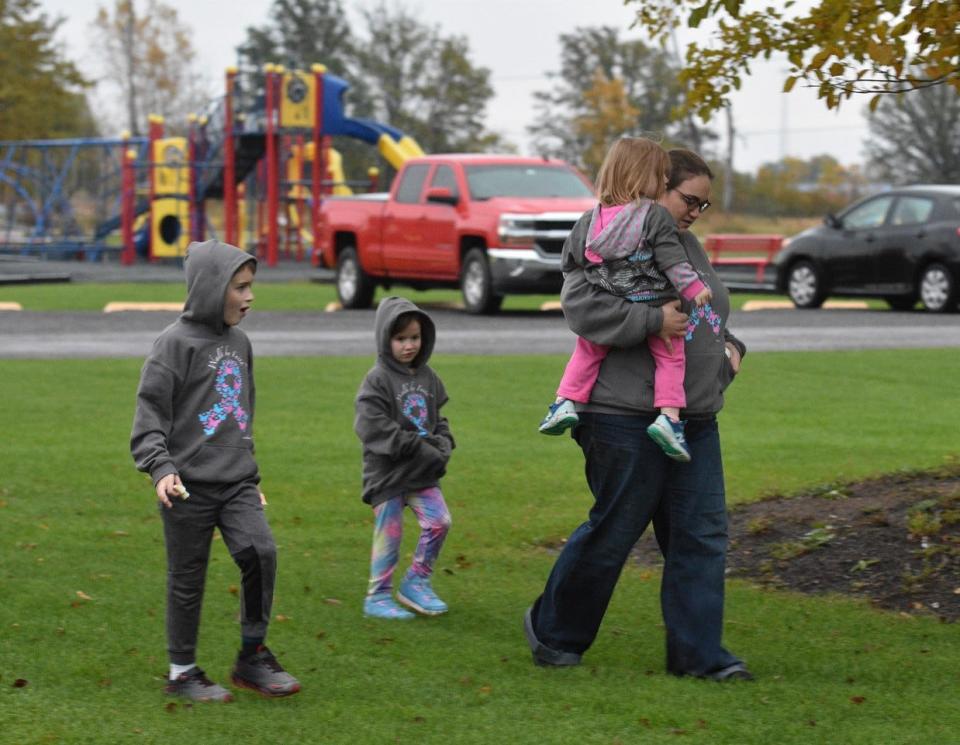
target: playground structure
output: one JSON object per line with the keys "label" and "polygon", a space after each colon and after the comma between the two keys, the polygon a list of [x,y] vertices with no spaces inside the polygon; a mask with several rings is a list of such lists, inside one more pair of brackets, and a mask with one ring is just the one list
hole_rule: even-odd
{"label": "playground structure", "polygon": [[[350,84],[315,64],[309,72],[266,65],[264,100],[244,111],[236,111],[236,69],[226,70],[224,96],[213,104],[210,117],[190,116],[186,136],[166,136],[162,117],[150,116],[147,137],[83,138],[57,140],[0,141],[0,253],[91,259],[118,255],[122,263],[182,258],[190,241],[215,237],[257,254],[272,267],[282,254],[300,260],[315,250],[321,200],[327,196],[353,193],[354,189],[377,190],[379,170],[371,167],[364,181],[345,180],[340,153],[331,147],[332,136],[353,137],[378,148],[383,158],[395,168],[424,153],[413,139],[385,123],[345,116],[343,100]],[[223,201],[217,220],[210,219],[209,201]]]}

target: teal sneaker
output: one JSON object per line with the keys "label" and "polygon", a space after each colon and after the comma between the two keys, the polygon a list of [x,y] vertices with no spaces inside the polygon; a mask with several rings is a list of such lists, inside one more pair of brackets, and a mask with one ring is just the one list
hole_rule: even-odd
{"label": "teal sneaker", "polygon": [[675,422],[662,413],[647,429],[648,434],[663,450],[670,458],[682,462],[689,462],[691,457],[685,441],[684,428],[684,422]]}
{"label": "teal sneaker", "polygon": [[560,435],[564,432],[578,423],[579,418],[575,410],[575,403],[567,398],[550,405],[547,414],[539,425],[539,432],[548,435]]}
{"label": "teal sneaker", "polygon": [[414,614],[399,606],[393,599],[389,593],[379,593],[374,595],[369,595],[365,598],[364,605],[364,615],[367,617],[394,620],[408,620],[414,618]]}
{"label": "teal sneaker", "polygon": [[448,609],[448,605],[436,595],[432,588],[429,578],[421,577],[404,578],[397,592],[397,599],[403,604],[421,614],[431,616],[446,613]]}

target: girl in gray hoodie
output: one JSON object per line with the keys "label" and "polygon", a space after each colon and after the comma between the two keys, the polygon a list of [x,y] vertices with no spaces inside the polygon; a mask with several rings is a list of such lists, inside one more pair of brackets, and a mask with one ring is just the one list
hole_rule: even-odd
{"label": "girl in gray hoodie", "polygon": [[421,532],[411,566],[397,590],[398,601],[424,616],[446,613],[448,607],[434,592],[430,581],[434,565],[452,521],[439,484],[455,444],[446,419],[439,411],[448,399],[442,381],[428,364],[437,337],[432,319],[408,299],[388,296],[378,306],[375,323],[377,361],[365,377],[356,396],[355,431],[363,446],[362,500],[373,507],[375,518],[370,578],[364,606],[365,616],[390,619],[410,619],[414,615],[397,604],[392,597],[392,576],[397,563],[402,534],[402,510],[408,505],[417,517]]}

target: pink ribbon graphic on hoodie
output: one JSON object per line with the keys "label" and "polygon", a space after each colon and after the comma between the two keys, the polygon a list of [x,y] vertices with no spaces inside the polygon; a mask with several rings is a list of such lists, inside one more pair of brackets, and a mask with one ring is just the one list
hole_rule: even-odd
{"label": "pink ribbon graphic on hoodie", "polygon": [[422,393],[408,393],[403,401],[402,410],[404,415],[417,429],[419,435],[423,437],[430,433],[423,426],[427,423],[428,415],[427,401]]}
{"label": "pink ribbon graphic on hoodie", "polygon": [[219,427],[228,417],[233,416],[241,431],[246,431],[249,414],[244,410],[239,401],[243,386],[242,377],[238,361],[230,358],[223,359],[217,369],[215,389],[221,398],[212,408],[198,415],[206,436],[213,435]]}

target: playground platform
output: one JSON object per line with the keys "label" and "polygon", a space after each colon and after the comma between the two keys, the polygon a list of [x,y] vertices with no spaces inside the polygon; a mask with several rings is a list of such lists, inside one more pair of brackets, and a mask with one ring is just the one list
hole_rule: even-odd
{"label": "playground platform", "polygon": [[[30,257],[0,256],[0,285],[66,282],[102,282],[109,283],[182,282],[184,278],[182,264],[176,261],[148,263],[143,261],[132,265],[124,265],[117,261],[84,261],[58,260]],[[273,268],[264,261],[260,262],[256,278],[257,282],[280,282],[307,281],[325,283],[332,282],[335,274],[330,270],[313,267],[308,260],[299,261],[281,258]]]}

